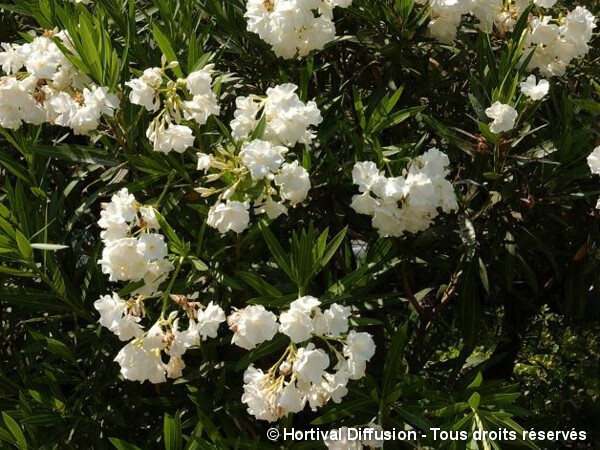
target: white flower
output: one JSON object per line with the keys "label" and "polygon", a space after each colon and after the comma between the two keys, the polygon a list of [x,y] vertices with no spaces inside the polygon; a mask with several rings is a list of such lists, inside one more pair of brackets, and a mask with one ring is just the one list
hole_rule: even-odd
{"label": "white flower", "polygon": [[185,363],[181,357],[177,356],[171,356],[168,363],[165,368],[166,369],[167,377],[175,379],[182,376],[182,371],[185,367]]}
{"label": "white flower", "polygon": [[292,205],[302,202],[306,199],[311,186],[308,172],[301,166],[299,166],[298,161],[294,161],[291,163],[283,163],[279,172],[274,178],[275,183],[280,189],[280,195],[282,199],[289,200]]}
{"label": "white flower", "polygon": [[220,233],[225,233],[230,230],[240,233],[248,227],[249,221],[249,203],[236,201],[227,200],[227,203],[218,203],[212,206],[209,210],[207,221],[206,223],[210,226],[219,230]]}
{"label": "white flower", "polygon": [[255,204],[256,212],[260,214],[266,213],[270,220],[274,220],[282,214],[287,214],[287,207],[282,204],[282,203],[274,201],[271,197],[268,197],[264,203],[260,204],[261,203]]}
{"label": "white flower", "polygon": [[197,170],[206,172],[211,166],[213,161],[213,159],[212,155],[207,154],[199,152],[196,153],[196,154],[198,158],[197,166]]}
{"label": "white flower", "polygon": [[317,298],[310,296],[303,296],[291,303],[289,309],[281,314],[279,319],[280,323],[279,331],[289,337],[293,343],[297,343],[305,341],[309,339],[312,333],[317,332],[317,327],[321,327],[321,325],[326,325],[321,323],[322,313],[318,307],[321,303]]}
{"label": "white flower", "polygon": [[195,95],[191,101],[183,101],[183,109],[184,117],[189,120],[193,119],[200,125],[204,125],[211,115],[219,115],[220,111],[220,108],[217,102],[216,96],[211,90],[208,93],[200,95]]}
{"label": "white flower", "polygon": [[160,101],[158,98],[156,90],[150,85],[140,79],[134,79],[124,84],[132,89],[129,95],[129,99],[131,103],[142,106],[148,110],[154,112],[158,110],[160,105]]}
{"label": "white flower", "polygon": [[148,380],[153,383],[161,383],[166,381],[165,373],[166,367],[161,358],[160,350],[147,350],[144,346],[145,338],[133,340],[120,350],[114,360],[121,366],[121,373],[125,379],[142,382]]}
{"label": "white flower", "polygon": [[373,192],[380,198],[389,201],[399,201],[409,193],[410,187],[409,181],[404,179],[404,177],[397,177],[389,178],[381,177],[379,182],[373,185]]}
{"label": "white flower", "polygon": [[310,144],[315,136],[309,128],[322,122],[322,116],[314,101],[303,103],[295,92],[299,88],[293,84],[283,84],[273,88],[269,88],[265,99],[242,97],[236,99],[236,110],[234,114],[234,120],[230,123],[233,137],[238,140],[246,139],[252,132],[259,120],[258,113],[263,108],[262,114],[266,121],[264,133],[262,139],[277,145],[292,146],[297,143]]}
{"label": "white flower", "polygon": [[234,113],[234,119],[230,123],[233,138],[237,140],[242,140],[249,136],[252,132],[258,121],[256,117],[261,107],[261,103],[250,97],[236,97],[236,109]]}
{"label": "white flower", "polygon": [[549,89],[549,81],[542,79],[537,84],[535,75],[529,75],[527,79],[519,84],[521,89],[522,93],[533,100],[541,100],[548,93]]}
{"label": "white flower", "polygon": [[4,128],[14,129],[18,129],[23,122],[39,125],[46,121],[47,113],[45,109],[40,105],[36,101],[28,90],[27,79],[20,82],[16,79],[12,77],[4,77],[0,79],[0,126]]}
{"label": "white flower", "polygon": [[161,124],[157,126],[151,124],[147,132],[147,137],[153,144],[153,150],[164,153],[169,153],[172,149],[179,153],[183,153],[187,148],[193,146],[195,138],[191,129],[184,125],[170,125],[166,128]]}
{"label": "white flower", "polygon": [[270,142],[257,139],[243,145],[240,152],[240,156],[243,164],[247,167],[250,172],[253,179],[258,180],[270,176],[279,169],[284,160],[284,156],[288,150],[286,147],[273,145]]}
{"label": "white flower", "polygon": [[171,338],[165,340],[168,342],[168,346],[164,349],[166,354],[173,357],[181,357],[186,352],[188,348],[198,346],[200,342],[200,338],[196,324],[193,320],[190,320],[187,330],[179,331],[179,320],[178,318],[173,321],[170,332]]}
{"label": "white flower", "polygon": [[75,134],[80,134],[85,135],[98,128],[99,125],[100,115],[99,111],[93,107],[87,106],[79,107],[71,118],[68,126],[74,130]]}
{"label": "white flower", "polygon": [[315,349],[314,344],[310,344],[305,348],[299,348],[297,354],[297,358],[294,362],[293,369],[300,381],[314,383],[320,383],[324,373],[329,366],[330,362],[329,357],[322,349]]}
{"label": "white flower", "polygon": [[517,111],[511,106],[497,101],[484,111],[489,118],[494,119],[490,126],[490,131],[494,133],[499,133],[509,131],[513,128],[518,115]]}
{"label": "white flower", "polygon": [[251,365],[246,369],[244,376],[244,393],[241,398],[242,402],[246,403],[248,407],[247,412],[260,420],[274,421],[280,417],[277,413],[273,395],[269,396],[264,389],[269,387],[265,385],[265,375],[263,371]]}
{"label": "white flower", "polygon": [[214,64],[209,64],[202,69],[189,74],[186,80],[186,86],[188,90],[193,96],[198,95],[204,95],[208,93],[211,89],[212,80],[211,75],[214,68]]}
{"label": "white flower", "polygon": [[157,233],[142,233],[138,238],[138,250],[148,262],[164,259],[168,253],[167,245],[164,240],[164,236]]}
{"label": "white flower", "polygon": [[123,238],[118,240],[108,241],[102,253],[102,258],[98,261],[101,264],[103,273],[108,274],[110,281],[140,281],[144,276],[147,269],[147,260],[141,251],[136,238]]}
{"label": "white flower", "polygon": [[592,174],[600,174],[600,146],[597,146],[587,158],[587,162]]}
{"label": "white flower", "polygon": [[316,310],[321,303],[318,299],[312,296],[303,296],[294,301],[290,305],[290,309],[294,309],[299,310],[303,312],[310,313]]}
{"label": "white flower", "polygon": [[157,89],[161,86],[163,79],[162,69],[157,67],[153,67],[151,68],[145,69],[142,75],[139,79],[153,88]]}
{"label": "white flower", "polygon": [[348,320],[351,313],[351,308],[334,303],[330,306],[331,307],[323,312],[328,334],[332,336],[338,336],[347,332],[349,327]]}
{"label": "white flower", "polygon": [[373,186],[384,178],[378,169],[376,164],[370,161],[356,162],[352,170],[353,183],[359,185],[359,192],[366,192],[371,190]]}
{"label": "white flower", "polygon": [[376,207],[379,205],[376,199],[371,196],[369,191],[366,191],[362,194],[352,196],[352,202],[350,207],[360,214],[372,215],[374,212]]}
{"label": "white flower", "polygon": [[149,206],[143,206],[139,208],[139,212],[144,222],[145,227],[150,230],[159,230],[160,226],[157,220],[156,213],[153,207]]}
{"label": "white flower", "polygon": [[455,40],[459,24],[460,24],[461,15],[450,11],[447,15],[439,15],[430,20],[428,27],[428,31],[430,35],[441,43],[452,44]]}
{"label": "white flower", "polygon": [[306,398],[302,395],[295,385],[294,383],[288,383],[282,391],[280,396],[278,400],[278,407],[282,409],[285,414],[292,413],[297,413],[301,411],[304,407],[306,402]]}
{"label": "white flower", "polygon": [[343,349],[344,356],[353,358],[356,360],[369,361],[375,352],[375,344],[370,334],[365,332],[358,332],[351,330],[346,339],[346,344]]}
{"label": "white flower", "polygon": [[289,146],[294,146],[297,142],[308,144],[312,142],[313,136],[308,127],[319,125],[323,119],[317,106],[314,101],[303,103],[295,92],[299,88],[295,85],[290,83],[267,89],[267,97],[265,101],[264,111],[267,121],[263,139]]}
{"label": "white flower", "polygon": [[374,210],[372,218],[372,226],[377,229],[379,233],[382,237],[393,236],[400,236],[405,230],[403,221],[400,219],[403,213],[402,209],[398,208],[395,202],[393,203],[383,203],[376,207]]}
{"label": "white flower", "polygon": [[84,105],[88,106],[102,114],[111,117],[114,115],[114,111],[119,107],[119,98],[114,94],[108,92],[108,87],[104,87],[92,86],[91,90],[85,88],[83,91]]}
{"label": "white flower", "polygon": [[4,51],[0,53],[0,65],[5,73],[9,75],[16,73],[23,67],[25,60],[24,56],[20,54],[21,53],[16,50],[20,48],[20,46],[14,45],[14,46],[8,43],[2,43],[1,46]]}
{"label": "white flower", "polygon": [[562,35],[569,40],[576,42],[581,42],[586,43],[590,41],[592,37],[596,19],[594,15],[584,7],[578,6],[575,9],[568,13],[560,30]]}
{"label": "white flower", "polygon": [[98,322],[115,334],[123,341],[127,341],[134,337],[139,337],[143,335],[142,327],[139,323],[142,318],[128,314],[127,302],[121,299],[116,292],[111,295],[100,296],[100,299],[94,302],[94,308],[99,312],[101,316]]}
{"label": "white flower", "polygon": [[227,321],[230,327],[234,332],[232,343],[249,350],[254,348],[263,342],[272,339],[277,331],[277,319],[274,313],[268,311],[261,305],[252,305],[237,311],[228,317]]}
{"label": "white flower", "polygon": [[293,343],[297,343],[305,341],[309,339],[313,330],[313,324],[311,316],[304,311],[298,309],[290,308],[289,310],[280,314],[279,321],[280,322],[279,331],[289,337]]}
{"label": "white flower", "polygon": [[549,45],[552,43],[559,37],[559,28],[556,24],[551,24],[552,16],[544,16],[540,18],[534,16],[530,21],[531,32],[528,38],[530,43],[537,44]]}
{"label": "white flower", "polygon": [[277,56],[289,59],[298,56],[304,56],[313,50],[322,49],[326,43],[332,41],[335,37],[335,27],[332,21],[333,15],[332,10],[337,6],[344,8],[351,4],[351,0],[292,0],[288,1],[274,0],[267,2],[260,0],[249,0],[246,5],[247,30],[257,34],[270,45]]}
{"label": "white flower", "polygon": [[198,320],[198,331],[203,340],[207,340],[207,337],[214,338],[217,336],[217,331],[220,323],[224,322],[226,320],[224,311],[217,305],[212,302],[210,302],[206,308],[198,313],[197,322]]}

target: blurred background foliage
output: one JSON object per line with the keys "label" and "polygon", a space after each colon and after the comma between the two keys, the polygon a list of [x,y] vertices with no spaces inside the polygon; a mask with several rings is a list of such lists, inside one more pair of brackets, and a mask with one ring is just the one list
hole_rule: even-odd
{"label": "blurred background foliage", "polygon": [[[305,232],[303,248],[312,248],[309,228],[333,236],[348,227],[335,255],[306,284],[306,293],[359,308],[357,323],[373,335],[379,347],[363,381],[353,384],[343,403],[289,417],[280,425],[301,428],[367,424],[373,419],[384,427],[459,430],[481,425],[487,428],[582,430],[589,434],[586,442],[537,442],[540,448],[600,448],[599,251],[600,222],[594,209],[600,186],[587,167],[586,157],[600,141],[599,113],[600,41],[597,35],[586,58],[572,66],[565,77],[552,79],[550,97],[529,112],[509,140],[498,141],[477,124],[498,87],[491,74],[523,78],[523,70],[499,62],[519,56],[506,38],[488,38],[466,22],[454,47],[440,44],[426,37],[427,15],[413,0],[354,0],[352,8],[335,11],[338,41],[302,60],[281,60],[255,35],[246,31],[242,0],[97,0],[88,7],[56,0],[8,0],[0,6],[0,42],[23,41],[26,32],[58,27],[93,43],[79,48],[82,66],[95,82],[115,87],[147,67],[160,64],[161,54],[172,52],[185,74],[209,57],[221,74],[230,74],[221,87],[221,116],[211,119],[196,142],[201,151],[221,140],[219,124],[231,120],[236,96],[258,93],[281,82],[295,82],[302,100],[315,98],[324,116],[315,149],[295,148],[312,177],[311,200],[268,226],[255,225],[240,237],[220,234],[204,225],[208,206],[194,193],[195,161],[192,155],[155,154],[144,136],[148,119],[126,101],[118,117],[92,142],[55,127],[24,127],[16,132],[0,129],[0,442],[12,448],[66,449],[143,448],[277,448],[264,438],[268,425],[251,419],[240,400],[242,371],[251,360],[272,358],[264,348],[250,354],[231,346],[226,332],[186,356],[185,378],[156,386],[122,381],[114,357],[123,344],[98,325],[93,302],[111,288],[99,267],[99,204],[124,185],[145,203],[155,204],[190,250],[172,292],[200,292],[203,299],[216,301],[226,310],[248,302],[284,306],[298,294],[298,285],[281,270],[281,259],[295,258],[289,247],[292,234]],[[409,158],[434,145],[448,153],[460,204],[459,214],[440,217],[428,231],[399,239],[380,239],[367,220],[350,209],[352,164],[373,159],[390,174],[399,174]],[[418,442],[386,444],[386,448],[476,448],[483,443],[437,443],[429,437]],[[535,443],[488,443],[493,448],[536,447]],[[600,8],[594,0],[560,3],[585,5],[598,16]],[[286,448],[315,448],[315,443],[285,443]],[[60,250],[44,248],[46,243],[67,246]],[[206,263],[206,270],[192,261],[190,255]]]}

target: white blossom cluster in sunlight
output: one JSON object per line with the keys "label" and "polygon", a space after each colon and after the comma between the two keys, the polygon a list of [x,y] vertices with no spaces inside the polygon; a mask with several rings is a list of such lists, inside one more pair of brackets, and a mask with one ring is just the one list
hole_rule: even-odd
{"label": "white blossom cluster in sunlight", "polygon": [[152,295],[157,291],[160,284],[173,268],[173,264],[169,261],[167,245],[162,234],[158,233],[159,225],[156,218],[155,210],[150,206],[141,206],[127,189],[123,188],[111,197],[111,202],[104,204],[98,224],[103,230],[100,235],[104,246],[101,259],[99,260],[103,273],[108,274],[110,281],[144,281],[144,285],[135,292],[144,295]]}
{"label": "white blossom cluster in sunlight", "polygon": [[76,134],[89,134],[99,127],[102,116],[113,117],[115,112],[119,107],[119,98],[114,94],[110,93],[108,87],[95,86],[90,79],[73,65],[53,40],[58,41],[73,54],[77,55],[67,32],[51,30],[40,36],[34,37],[32,41],[21,45],[6,43],[0,44],[0,66],[6,75],[0,78],[0,127],[18,130],[24,123],[38,125],[49,123],[70,128]]}
{"label": "white blossom cluster in sunlight", "polygon": [[337,7],[345,8],[351,5],[352,0],[248,0],[246,8],[247,30],[257,34],[270,45],[277,56],[288,59],[308,55],[311,51],[323,49],[326,44],[335,39],[336,30],[333,21],[333,9]]}
{"label": "white blossom cluster in sunlight", "polygon": [[278,316],[260,305],[252,305],[233,312],[226,320],[234,333],[232,343],[249,350],[274,338],[278,332],[288,337],[291,341],[278,362],[266,371],[250,365],[244,375],[244,393],[241,400],[247,405],[250,414],[261,420],[274,421],[290,413],[298,413],[308,404],[313,411],[331,401],[339,403],[348,392],[347,385],[350,380],[357,380],[364,377],[367,363],[375,353],[375,344],[370,334],[353,330],[349,328],[350,307],[333,303],[326,309],[321,308],[321,302],[313,296],[304,296],[294,301]]}
{"label": "white blossom cluster in sunlight", "polygon": [[[205,177],[206,184],[227,179],[228,183],[220,188],[203,184],[195,190],[205,197],[217,195],[217,200],[209,210],[207,224],[223,233],[230,231],[241,233],[250,225],[250,211],[256,214],[265,214],[272,220],[287,212],[289,206],[293,207],[305,201],[311,186],[308,171],[296,160],[288,161],[287,157],[296,144],[311,144],[315,136],[312,128],[323,121],[315,101],[302,102],[296,93],[297,85],[283,84],[267,89],[266,96],[237,97],[234,118],[230,124],[236,148],[225,148],[214,154],[198,153],[198,170],[208,173]],[[253,136],[262,126],[262,134],[258,137]]]}
{"label": "white blossom cluster in sunlight", "polygon": [[533,3],[535,7],[529,13],[526,46],[534,52],[527,68],[529,72],[538,69],[543,77],[564,76],[567,67],[574,59],[583,57],[589,52],[589,45],[595,25],[596,18],[586,7],[578,6],[566,14],[553,15],[549,9],[555,6],[557,0],[494,0],[417,0],[419,3],[429,5],[431,17],[428,27],[429,34],[438,41],[447,44],[453,44],[464,15],[471,15],[476,18],[479,29],[488,34],[494,33],[500,36],[512,31],[525,10]]}
{"label": "white blossom cluster in sunlight", "polygon": [[353,170],[353,182],[359,187],[360,195],[353,196],[351,207],[358,213],[372,216],[373,226],[381,236],[400,236],[406,233],[416,233],[427,229],[439,214],[439,209],[446,213],[459,209],[453,186],[447,179],[449,162],[448,156],[436,148],[433,148],[413,160],[405,174],[395,177],[387,177],[379,170],[374,162],[366,161],[356,163]]}
{"label": "white blossom cluster in sunlight", "polygon": [[[148,111],[158,113],[152,120],[146,132],[147,137],[153,145],[153,150],[162,153],[168,153],[172,151],[183,153],[188,147],[193,147],[195,139],[194,131],[191,127],[194,122],[198,125],[204,125],[211,115],[218,115],[220,111],[216,95],[213,90],[213,80],[214,64],[208,64],[201,69],[191,73],[184,79],[179,78],[174,81],[166,75],[167,69],[172,69],[179,64],[173,62],[162,66],[145,69],[140,76],[125,83],[130,89],[129,99],[131,103],[142,106]],[[192,97],[188,101],[185,97]]]}
{"label": "white blossom cluster in sunlight", "polygon": [[[121,373],[125,379],[142,382],[147,380],[153,383],[166,382],[166,377],[173,378],[181,377],[185,364],[182,357],[188,348],[201,346],[201,341],[216,337],[219,324],[225,321],[225,314],[220,307],[211,302],[205,306],[184,296],[171,296],[180,308],[184,310],[188,328],[183,328],[178,311],[171,311],[166,318],[162,316],[146,331],[140,322],[145,318],[144,302],[150,297],[136,296],[127,300],[121,299],[117,293],[100,297],[93,305],[100,314],[99,323],[118,336],[121,341],[129,341],[118,353],[114,360],[121,366]],[[168,357],[168,362],[164,362],[163,353]]]}

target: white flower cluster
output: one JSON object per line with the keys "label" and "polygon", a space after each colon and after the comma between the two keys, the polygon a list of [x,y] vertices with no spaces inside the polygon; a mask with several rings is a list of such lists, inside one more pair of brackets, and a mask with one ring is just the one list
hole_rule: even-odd
{"label": "white flower cluster", "polygon": [[528,66],[528,70],[538,69],[543,76],[564,76],[567,67],[573,59],[585,57],[589,50],[589,46],[596,20],[595,16],[584,7],[578,6],[567,14],[556,19],[551,16],[532,17],[529,22],[530,32],[528,39],[529,47],[535,50]]}
{"label": "white flower cluster", "polygon": [[277,145],[292,146],[297,143],[310,144],[316,135],[310,130],[310,126],[316,126],[322,122],[322,117],[315,101],[302,102],[296,93],[298,86],[289,83],[266,89],[266,97],[237,97],[236,102],[236,109],[234,117],[230,124],[233,137],[237,140],[243,140],[248,138],[263,117],[266,121],[264,133],[262,138]]}
{"label": "white flower cluster", "polygon": [[[591,172],[594,174],[600,175],[600,146],[597,146],[587,158],[587,162]],[[599,198],[596,205],[596,209],[600,209],[600,198]]]}
{"label": "white flower cluster", "polygon": [[427,229],[438,214],[438,208],[447,213],[458,209],[457,199],[452,184],[447,180],[449,161],[448,156],[436,148],[432,148],[422,155],[414,159],[403,176],[389,178],[379,171],[374,162],[357,162],[353,169],[353,180],[362,194],[353,196],[351,207],[358,213],[372,216],[372,224],[382,237],[393,236],[401,236],[404,232],[415,233]]}
{"label": "white flower cluster", "polygon": [[[181,124],[183,120],[194,121],[199,125],[204,125],[211,115],[218,115],[220,111],[216,96],[212,89],[213,80],[214,64],[209,64],[197,71],[190,73],[186,79],[171,80],[166,74],[166,70],[176,67],[178,63],[170,63],[160,68],[156,67],[145,69],[141,76],[125,83],[131,90],[129,97],[131,103],[142,106],[149,111],[154,112],[161,111],[152,120],[146,132],[147,137],[153,145],[154,151],[168,153],[173,150],[182,154],[187,148],[193,146],[195,138],[191,127]],[[191,100],[184,99],[191,96]]]}
{"label": "white flower cluster", "polygon": [[133,195],[124,188],[112,196],[110,203],[104,205],[98,225],[103,228],[101,237],[105,246],[102,253],[102,258],[98,261],[102,268],[103,273],[108,274],[110,281],[138,281],[143,280],[145,284],[135,293],[146,295],[152,295],[157,291],[160,284],[174,267],[167,258],[168,250],[163,235],[152,231],[160,229],[153,207],[143,206],[138,203]]}
{"label": "white flower cluster", "polygon": [[[153,383],[159,383],[167,381],[165,375],[172,379],[180,377],[185,366],[182,356],[191,347],[199,347],[200,341],[216,337],[219,324],[225,321],[225,315],[222,309],[211,302],[205,307],[197,302],[188,302],[186,298],[178,300],[178,304],[185,309],[188,319],[188,328],[180,331],[180,320],[177,316],[178,311],[172,311],[166,319],[160,318],[148,331],[144,331],[140,323],[145,314],[143,303],[145,297],[139,297],[128,300],[122,299],[116,294],[103,296],[93,304],[101,315],[99,323],[117,335],[121,341],[132,340],[120,350],[115,359],[120,365],[123,377],[129,380],[142,382],[148,380]],[[169,358],[165,364],[162,355],[163,351]]]}
{"label": "white flower cluster", "polygon": [[[275,314],[258,305],[249,306],[230,315],[227,320],[234,335],[231,342],[246,349],[252,349],[261,343],[272,339],[278,331],[289,337],[291,342],[279,361],[266,372],[250,364],[244,375],[244,393],[241,400],[248,405],[248,412],[260,420],[274,421],[288,414],[301,411],[308,402],[313,411],[331,401],[339,403],[348,391],[346,387],[349,380],[356,380],[365,376],[366,364],[375,353],[375,344],[370,334],[349,329],[350,308],[335,303],[325,310],[320,309],[320,300],[310,296],[304,296],[291,303],[289,309],[280,314],[279,321]],[[317,338],[326,345],[328,352],[314,345]],[[335,356],[336,362],[330,372],[331,361],[330,355]],[[341,345],[341,351],[334,346]],[[299,342],[306,344],[298,347]]]}
{"label": "white flower cluster", "polygon": [[428,4],[430,8],[431,19],[428,25],[428,31],[431,36],[442,43],[451,44],[455,39],[463,15],[472,15],[477,19],[479,28],[486,33],[491,33],[495,26],[500,34],[512,31],[517,22],[518,18],[529,4],[530,0],[505,1],[501,0],[416,0],[422,4]]}
{"label": "white flower cluster", "polygon": [[102,114],[111,118],[120,104],[117,96],[108,92],[108,88],[94,86],[89,78],[74,67],[52,39],[58,39],[72,54],[76,53],[66,32],[47,31],[44,35],[36,37],[30,42],[22,45],[1,43],[0,64],[6,76],[0,77],[0,127],[11,129],[19,129],[23,123],[38,125],[49,123],[71,128],[75,134],[87,134],[98,128]]}
{"label": "white flower cluster", "polygon": [[[217,202],[209,209],[207,224],[223,233],[231,230],[237,233],[244,231],[249,225],[251,204],[256,214],[266,214],[271,220],[287,212],[286,202],[293,207],[306,199],[311,186],[308,171],[296,161],[287,162],[285,158],[290,148],[298,143],[311,144],[315,136],[309,127],[318,125],[323,119],[314,101],[302,102],[296,93],[297,85],[284,84],[267,90],[267,97],[238,97],[235,102],[237,107],[231,124],[232,134],[241,149],[238,153],[225,150],[216,155],[198,154],[198,170],[216,169],[217,173],[211,173],[205,178],[210,182],[221,178],[226,173],[234,174],[233,181],[220,191],[214,188],[202,187],[195,189],[206,197],[220,192]],[[260,139],[248,140],[261,121],[264,121],[264,131]]]}
{"label": "white flower cluster", "polygon": [[287,59],[304,56],[314,50],[320,50],[329,42],[335,39],[335,26],[333,22],[333,8],[338,7],[345,8],[351,5],[352,0],[249,0],[244,17],[248,19],[247,30],[259,35],[261,39],[270,44],[276,55]]}
{"label": "white flower cluster", "polygon": [[[573,59],[580,58],[587,54],[596,19],[593,14],[584,7],[578,6],[566,15],[555,18],[550,15],[539,16],[532,13],[529,18],[528,48],[535,50],[527,70],[539,69],[541,74],[547,77],[564,75],[567,67]],[[463,15],[468,14],[475,16],[479,23],[479,28],[486,33],[496,32],[501,36],[512,31],[522,13],[530,4],[531,0],[416,0],[420,3],[429,5],[431,10],[431,19],[428,26],[429,34],[442,43],[451,44],[455,39]],[[533,3],[540,8],[551,8],[556,4],[556,0],[534,0]]]}

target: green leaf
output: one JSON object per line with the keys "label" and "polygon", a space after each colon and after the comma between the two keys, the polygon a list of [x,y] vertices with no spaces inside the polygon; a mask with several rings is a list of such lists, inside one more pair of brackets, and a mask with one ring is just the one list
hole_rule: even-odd
{"label": "green leaf", "polygon": [[270,230],[268,224],[263,221],[259,222],[259,227],[262,233],[264,239],[268,247],[276,261],[278,265],[290,278],[292,280],[296,281],[294,274],[290,265],[288,261],[288,255],[283,249],[276,238]]}
{"label": "green leaf", "polygon": [[290,342],[288,337],[279,333],[274,339],[263,343],[256,348],[246,353],[237,363],[234,370],[239,371],[244,369],[251,363],[261,358],[285,347]]}
{"label": "green leaf", "polygon": [[[167,58],[167,62],[178,62],[177,54],[174,50],[170,40],[164,32],[162,28],[155,22],[152,27],[153,34],[157,44],[162,52],[165,56]],[[182,78],[184,77],[183,73],[179,65],[172,70],[178,77]]]}
{"label": "green leaf", "polygon": [[33,251],[28,239],[18,230],[16,230],[16,241],[19,251],[25,260],[29,261],[33,261]]}
{"label": "green leaf", "polygon": [[[314,267],[312,272],[310,278],[312,278],[318,274],[318,272],[324,268],[335,254],[342,243],[344,241],[347,230],[347,227],[345,227],[327,244],[320,258],[317,262],[316,267]],[[327,236],[325,233],[325,237]]]}
{"label": "green leaf", "polygon": [[257,139],[261,139],[263,138],[266,127],[266,116],[263,114],[260,119],[258,123],[254,129],[251,135],[249,140],[251,141]]}
{"label": "green leaf", "polygon": [[481,385],[483,381],[483,377],[480,371],[477,374],[471,383],[468,385],[467,390],[475,389],[481,386]]}
{"label": "green leaf", "polygon": [[182,448],[181,420],[178,414],[172,417],[165,413],[164,418],[164,432],[165,450],[181,450]]}
{"label": "green leaf", "polygon": [[26,450],[28,447],[27,442],[23,433],[17,422],[10,416],[6,413],[2,411],[2,416],[5,424],[12,435],[15,439],[18,447],[23,450]]}
{"label": "green leaf", "polygon": [[407,343],[407,337],[410,321],[406,321],[401,327],[399,327],[392,341],[385,360],[383,375],[382,394],[382,401],[384,401],[395,385],[401,373],[401,368],[403,365],[405,347]]}
{"label": "green leaf", "polygon": [[419,428],[424,431],[429,431],[433,426],[431,422],[427,418],[420,414],[415,413],[408,408],[397,404],[393,404],[393,409],[404,419],[410,424]]}
{"label": "green leaf", "polygon": [[209,268],[205,263],[198,258],[194,256],[188,256],[188,258],[192,263],[195,269],[201,272],[203,271],[207,271]]}
{"label": "green leaf", "polygon": [[113,437],[109,438],[110,443],[118,450],[142,450],[141,448],[133,444],[127,442],[121,439],[120,439]]}
{"label": "green leaf", "polygon": [[249,286],[253,288],[259,295],[267,297],[281,297],[282,295],[281,291],[264,280],[259,276],[246,272],[235,272],[236,276],[237,276],[245,283]]}
{"label": "green leaf", "polygon": [[474,392],[469,399],[467,403],[468,403],[470,407],[474,410],[477,410],[479,406],[481,398],[480,394],[476,392]]}
{"label": "green leaf", "polygon": [[179,237],[175,231],[159,212],[155,210],[156,218],[163,232],[168,240],[169,246],[176,254],[180,255],[184,255],[187,253],[185,244]]}
{"label": "green leaf", "polygon": [[343,418],[358,412],[368,411],[377,407],[377,404],[375,400],[365,400],[361,399],[359,400],[342,402],[341,404],[332,406],[327,412],[311,422],[312,425],[320,425],[338,421]]}

